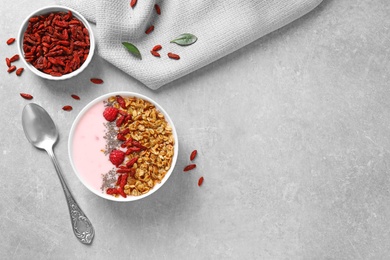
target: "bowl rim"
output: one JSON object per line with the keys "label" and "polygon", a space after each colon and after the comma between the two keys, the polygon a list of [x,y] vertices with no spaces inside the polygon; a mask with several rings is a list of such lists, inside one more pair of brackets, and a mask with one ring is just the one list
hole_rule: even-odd
{"label": "bowl rim", "polygon": [[[89,102],[79,113],[73,122],[69,133],[68,142],[68,153],[69,159],[71,163],[72,168],[75,174],[85,187],[93,193],[99,197],[113,201],[120,202],[127,202],[136,201],[149,196],[154,193],[161,188],[171,175],[175,167],[177,161],[179,149],[179,145],[177,132],[173,122],[166,111],[154,100],[144,95],[135,92],[125,91],[118,91],[116,92],[111,92],[100,96]],[[174,154],[170,168],[160,183],[155,185],[148,193],[137,196],[127,196],[127,198],[120,197],[116,197],[103,193],[99,188],[98,190],[92,187],[80,175],[74,163],[72,155],[73,153],[73,142],[75,130],[78,124],[87,111],[96,104],[105,100],[112,96],[117,96],[115,95],[120,95],[124,97],[135,97],[143,99],[152,103],[158,110],[164,114],[166,120],[172,128],[172,132],[175,140],[174,149]]]}
{"label": "bowl rim", "polygon": [[[95,39],[94,34],[92,28],[89,23],[84,16],[77,11],[71,8],[65,6],[59,5],[49,5],[36,10],[28,15],[24,20],[21,25],[18,32],[17,39],[18,39],[17,46],[20,58],[29,69],[35,74],[43,78],[51,80],[65,80],[73,77],[81,73],[88,66],[91,61],[95,51]],[[63,75],[59,77],[55,77],[48,74],[42,72],[37,69],[31,64],[26,61],[24,57],[23,45],[23,41],[24,33],[27,27],[30,18],[34,16],[39,15],[46,14],[50,12],[63,12],[65,11],[71,11],[74,16],[81,21],[88,30],[90,39],[90,47],[88,56],[85,62],[76,70],[70,73]]]}

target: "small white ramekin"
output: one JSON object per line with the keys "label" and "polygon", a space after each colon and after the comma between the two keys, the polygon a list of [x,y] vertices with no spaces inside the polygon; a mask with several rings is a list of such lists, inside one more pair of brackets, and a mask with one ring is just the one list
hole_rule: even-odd
{"label": "small white ramekin", "polygon": [[[30,69],[33,73],[43,78],[51,80],[63,80],[71,78],[77,75],[83,71],[88,65],[92,59],[95,49],[95,39],[90,25],[86,19],[79,13],[75,10],[64,6],[49,6],[37,10],[30,14],[23,22],[19,30],[18,34],[17,43],[20,59],[25,63],[26,67]],[[58,12],[67,12],[71,11],[74,17],[81,21],[87,29],[89,33],[90,41],[90,47],[88,56],[86,60],[81,67],[76,70],[72,72],[58,77],[52,76],[37,69],[33,65],[26,61],[24,57],[23,44],[24,33],[27,28],[30,18],[36,16],[41,15]]]}

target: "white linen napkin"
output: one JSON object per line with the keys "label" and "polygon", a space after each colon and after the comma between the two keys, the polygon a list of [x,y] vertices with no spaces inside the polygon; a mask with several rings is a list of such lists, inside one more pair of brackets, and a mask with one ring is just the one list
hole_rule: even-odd
{"label": "white linen napkin", "polygon": [[[72,8],[84,15],[90,21],[97,24],[94,30],[97,44],[97,51],[100,56],[152,89],[156,89],[204,66],[291,22],[307,13],[317,6],[323,0],[197,0],[193,1],[177,0],[138,0],[134,8],[130,8],[130,0],[58,0],[61,4]],[[169,42],[182,33],[191,33],[198,37],[198,41],[191,45],[183,47]],[[138,59],[126,50],[121,43],[125,41],[130,42],[139,48],[143,60]],[[157,44],[162,45],[159,58],[152,56],[149,51]],[[180,55],[180,60],[172,60],[167,55],[168,51]],[[144,33],[152,24],[155,30],[148,34]],[[161,12],[159,16],[155,9],[155,4],[159,5]]]}

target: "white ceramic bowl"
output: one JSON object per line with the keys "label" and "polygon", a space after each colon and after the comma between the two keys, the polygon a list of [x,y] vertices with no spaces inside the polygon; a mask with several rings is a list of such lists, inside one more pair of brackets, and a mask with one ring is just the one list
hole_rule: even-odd
{"label": "white ceramic bowl", "polygon": [[[33,73],[43,78],[51,80],[63,80],[71,78],[77,75],[83,71],[87,67],[91,60],[94,54],[95,48],[95,39],[90,25],[87,21],[81,14],[74,10],[70,8],[62,6],[49,6],[37,10],[29,15],[23,22],[19,30],[18,34],[17,43],[20,59],[25,63],[26,67],[30,69]],[[31,64],[24,59],[23,43],[24,33],[27,28],[30,18],[38,15],[42,15],[54,12],[67,12],[71,11],[74,17],[81,21],[87,29],[89,33],[90,41],[90,48],[88,56],[86,60],[81,67],[72,72],[58,77],[52,76],[41,71],[37,69]]]}
{"label": "white ceramic bowl", "polygon": [[[68,150],[70,161],[74,171],[79,179],[83,184],[87,188],[92,192],[102,198],[114,201],[128,202],[138,200],[146,197],[152,194],[162,187],[168,179],[173,171],[177,160],[178,154],[178,138],[176,130],[174,125],[171,119],[164,109],[160,105],[150,98],[140,94],[131,92],[112,92],[99,97],[92,101],[83,108],[76,118],[71,128],[68,141]],[[170,168],[161,182],[161,183],[155,185],[148,193],[138,196],[127,196],[127,198],[120,197],[115,197],[111,195],[108,195],[101,190],[93,187],[86,179],[86,177],[83,177],[76,165],[74,159],[74,148],[73,141],[75,137],[75,131],[80,121],[84,116],[94,105],[107,99],[112,96],[117,96],[115,95],[120,95],[123,97],[135,97],[143,99],[155,105],[156,109],[164,115],[166,120],[172,128],[172,131],[175,142],[174,147],[174,154]],[[96,115],[103,117],[103,115]],[[105,121],[103,119],[102,124]],[[107,160],[108,162],[108,155]]]}

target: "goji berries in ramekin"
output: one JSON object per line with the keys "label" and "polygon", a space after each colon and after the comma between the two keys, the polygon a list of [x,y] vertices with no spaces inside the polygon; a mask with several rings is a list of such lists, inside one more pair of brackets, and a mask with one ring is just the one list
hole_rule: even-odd
{"label": "goji berries in ramekin", "polygon": [[91,61],[95,48],[95,39],[91,28],[89,24],[83,16],[75,10],[61,6],[49,6],[38,10],[29,15],[24,21],[18,33],[18,48],[21,58],[29,69],[35,74],[43,78],[53,80],[61,80],[68,79],[77,75],[83,71]]}

